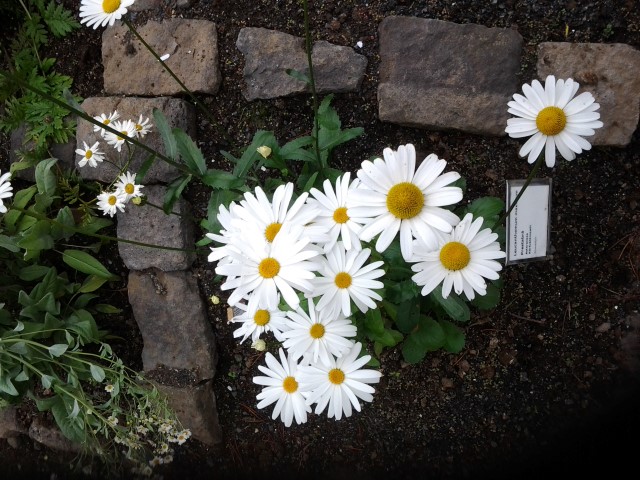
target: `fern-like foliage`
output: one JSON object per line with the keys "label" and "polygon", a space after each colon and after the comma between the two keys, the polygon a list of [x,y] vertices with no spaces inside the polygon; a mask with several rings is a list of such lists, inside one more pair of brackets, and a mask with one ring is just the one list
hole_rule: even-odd
{"label": "fern-like foliage", "polygon": [[[40,58],[39,50],[49,42],[49,33],[55,37],[64,36],[80,26],[71,13],[53,0],[30,0],[21,27],[11,43],[12,71],[13,79],[3,76],[0,80],[0,101],[4,103],[5,111],[0,120],[0,130],[7,132],[15,130],[24,124],[26,128],[24,139],[25,143],[32,142],[34,151],[44,151],[50,142],[65,143],[75,132],[75,123],[69,115],[67,110],[31,91],[20,86],[25,83],[57,99],[63,100],[72,85],[71,77],[59,74],[54,71],[55,58]],[[78,102],[80,97],[73,97]]]}

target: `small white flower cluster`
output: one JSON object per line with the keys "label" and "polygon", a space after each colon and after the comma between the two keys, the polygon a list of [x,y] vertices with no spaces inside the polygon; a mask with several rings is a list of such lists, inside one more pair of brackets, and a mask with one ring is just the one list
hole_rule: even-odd
{"label": "small white flower cluster", "polygon": [[[378,279],[385,274],[381,260],[370,262],[371,250],[362,246],[378,235],[375,247],[378,252],[384,252],[399,233],[401,252],[406,261],[415,263],[413,280],[423,286],[422,293],[426,295],[442,282],[445,298],[452,289],[472,300],[476,293],[486,295],[485,278],[497,280],[501,265],[494,260],[505,256],[490,229],[479,231],[484,219],[467,216],[462,221],[446,207],[462,200],[462,189],[451,185],[461,176],[454,172],[442,174],[447,163],[432,153],[416,168],[415,147],[407,143],[396,150],[384,149],[384,159],[365,160],[352,183],[349,171],[336,180],[335,187],[326,180],[321,191],[315,188],[299,196],[292,204],[293,184],[278,186],[270,201],[259,187],[245,194],[241,201],[219,209],[220,233],[206,235],[221,246],[211,248],[209,261],[218,262],[215,272],[226,277],[221,290],[232,290],[227,303],[242,312],[231,320],[242,325],[233,333],[243,341],[250,337],[257,350],[261,334],[271,332],[287,351],[280,353],[280,363],[269,353],[266,358],[269,368],[259,367],[269,377],[256,377],[254,381],[266,387],[258,397],[260,409],[277,401],[272,417],[279,416],[289,427],[294,416],[298,423],[304,422],[312,404],[316,404],[316,414],[328,407],[328,417],[350,416],[353,408],[360,410],[359,399],[371,402],[374,389],[369,384],[378,382],[382,374],[373,370],[359,370],[371,359],[368,355],[358,359],[362,346],[350,339],[357,333],[351,318],[355,308],[362,312],[374,309],[382,298],[377,291],[385,285]],[[280,310],[281,298],[288,308]],[[306,308],[301,305],[301,295],[305,297]]]}
{"label": "small white flower cluster", "polygon": [[[126,449],[123,453],[129,459],[139,464],[134,469],[134,473],[139,473],[147,476],[151,474],[153,467],[171,463],[174,457],[175,451],[171,444],[183,445],[192,435],[190,430],[180,427],[174,419],[168,418],[160,418],[156,415],[146,413],[140,404],[140,415],[128,419],[126,428],[119,427],[113,440],[116,444],[121,445]],[[112,414],[107,420],[112,427],[118,426],[118,418]],[[141,464],[139,451],[150,448],[143,457],[148,458]]]}
{"label": "small white flower cluster", "polygon": [[[143,138],[151,131],[152,125],[147,117],[140,115],[137,122],[132,120],[120,121],[120,115],[116,110],[108,114],[103,113],[93,117],[97,121],[120,132],[120,134],[113,133],[98,125],[94,125],[93,130],[99,133],[105,142],[119,152],[128,138]],[[143,186],[135,183],[136,175],[127,171],[119,176],[115,186],[115,190],[102,192],[97,198],[99,207],[105,215],[113,216],[118,211],[124,211],[125,206],[128,201],[142,196],[141,190]],[[79,167],[89,166],[95,168],[104,161],[105,155],[100,149],[100,142],[96,142],[90,147],[83,141],[84,148],[77,148],[75,152],[83,158],[77,163]]]}

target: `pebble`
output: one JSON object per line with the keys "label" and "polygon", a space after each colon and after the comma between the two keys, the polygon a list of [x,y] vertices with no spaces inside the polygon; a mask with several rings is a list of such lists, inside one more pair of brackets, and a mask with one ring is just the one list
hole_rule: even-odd
{"label": "pebble", "polygon": [[606,332],[611,329],[611,324],[608,322],[604,322],[598,326],[595,330],[597,331],[595,332],[602,333]]}

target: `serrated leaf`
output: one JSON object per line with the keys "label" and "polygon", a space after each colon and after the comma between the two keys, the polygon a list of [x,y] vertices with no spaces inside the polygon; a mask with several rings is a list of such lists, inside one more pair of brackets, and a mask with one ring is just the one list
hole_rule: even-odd
{"label": "serrated leaf", "polygon": [[174,137],[176,141],[178,152],[183,161],[193,175],[199,176],[204,174],[206,171],[206,162],[202,153],[193,140],[182,130],[175,127],[172,131]]}
{"label": "serrated leaf", "polygon": [[120,278],[112,274],[96,259],[86,252],[79,250],[68,249],[62,252],[64,262],[68,265],[80,272],[99,277],[107,280],[114,279]]}
{"label": "serrated leaf", "polygon": [[427,351],[435,351],[443,346],[445,339],[445,334],[438,322],[426,316],[421,316],[419,320],[417,328],[409,335],[414,338],[417,343]]}
{"label": "serrated leaf", "polygon": [[402,333],[407,334],[411,333],[418,324],[420,314],[418,302],[413,299],[410,299],[405,301],[398,306],[395,324]]}
{"label": "serrated leaf", "polygon": [[174,180],[168,185],[164,196],[163,203],[163,211],[167,214],[171,213],[176,202],[180,197],[184,189],[188,184],[192,178],[192,175],[184,175],[179,177]]}
{"label": "serrated leaf", "polygon": [[215,169],[208,169],[201,179],[204,184],[215,189],[237,189],[245,184],[245,180],[242,179],[229,172]]}
{"label": "serrated leaf", "polygon": [[165,116],[159,108],[154,108],[152,112],[156,127],[161,136],[164,146],[166,156],[173,160],[177,160],[178,156],[178,150],[176,138],[168,124]]}
{"label": "serrated leaf", "polygon": [[500,290],[497,286],[492,283],[488,283],[486,290],[486,295],[481,295],[477,294],[471,302],[471,304],[481,310],[488,310],[496,308],[500,301]]}

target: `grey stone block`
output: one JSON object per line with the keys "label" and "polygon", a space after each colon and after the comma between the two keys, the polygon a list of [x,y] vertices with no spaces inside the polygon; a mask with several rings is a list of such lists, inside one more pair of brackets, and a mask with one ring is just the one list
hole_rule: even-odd
{"label": "grey stone block", "polygon": [[507,103],[519,86],[516,75],[520,68],[520,58],[523,39],[514,29],[490,28],[473,24],[462,25],[438,20],[396,16],[384,18],[379,27],[380,41],[380,78],[378,92],[379,120],[406,126],[442,130],[456,130],[477,134],[503,136],[508,117]]}
{"label": "grey stone block", "polygon": [[[164,62],[191,92],[214,94],[218,91],[221,81],[218,55],[217,32],[215,23],[205,20],[172,18],[161,22],[150,21],[138,29],[138,33],[159,56],[170,55]],[[105,29],[102,38],[102,55],[104,70],[104,89],[110,94],[118,94],[152,96],[184,94],[183,88],[166,70],[126,26],[117,24],[112,27]]]}
{"label": "grey stone block", "polygon": [[[117,212],[117,234],[119,238],[145,243],[181,249],[194,249],[194,224],[189,218],[190,210],[187,203],[184,199],[179,199],[174,206],[173,210],[174,214],[165,214],[163,210],[147,204],[138,206],[128,202],[124,212]],[[118,242],[118,248],[121,258],[129,270],[142,270],[154,267],[164,271],[187,270],[195,260],[195,254],[177,250],[163,250],[155,248],[139,246],[130,243]],[[166,188],[159,185],[147,185],[142,188],[142,192],[152,204],[161,207]]]}

